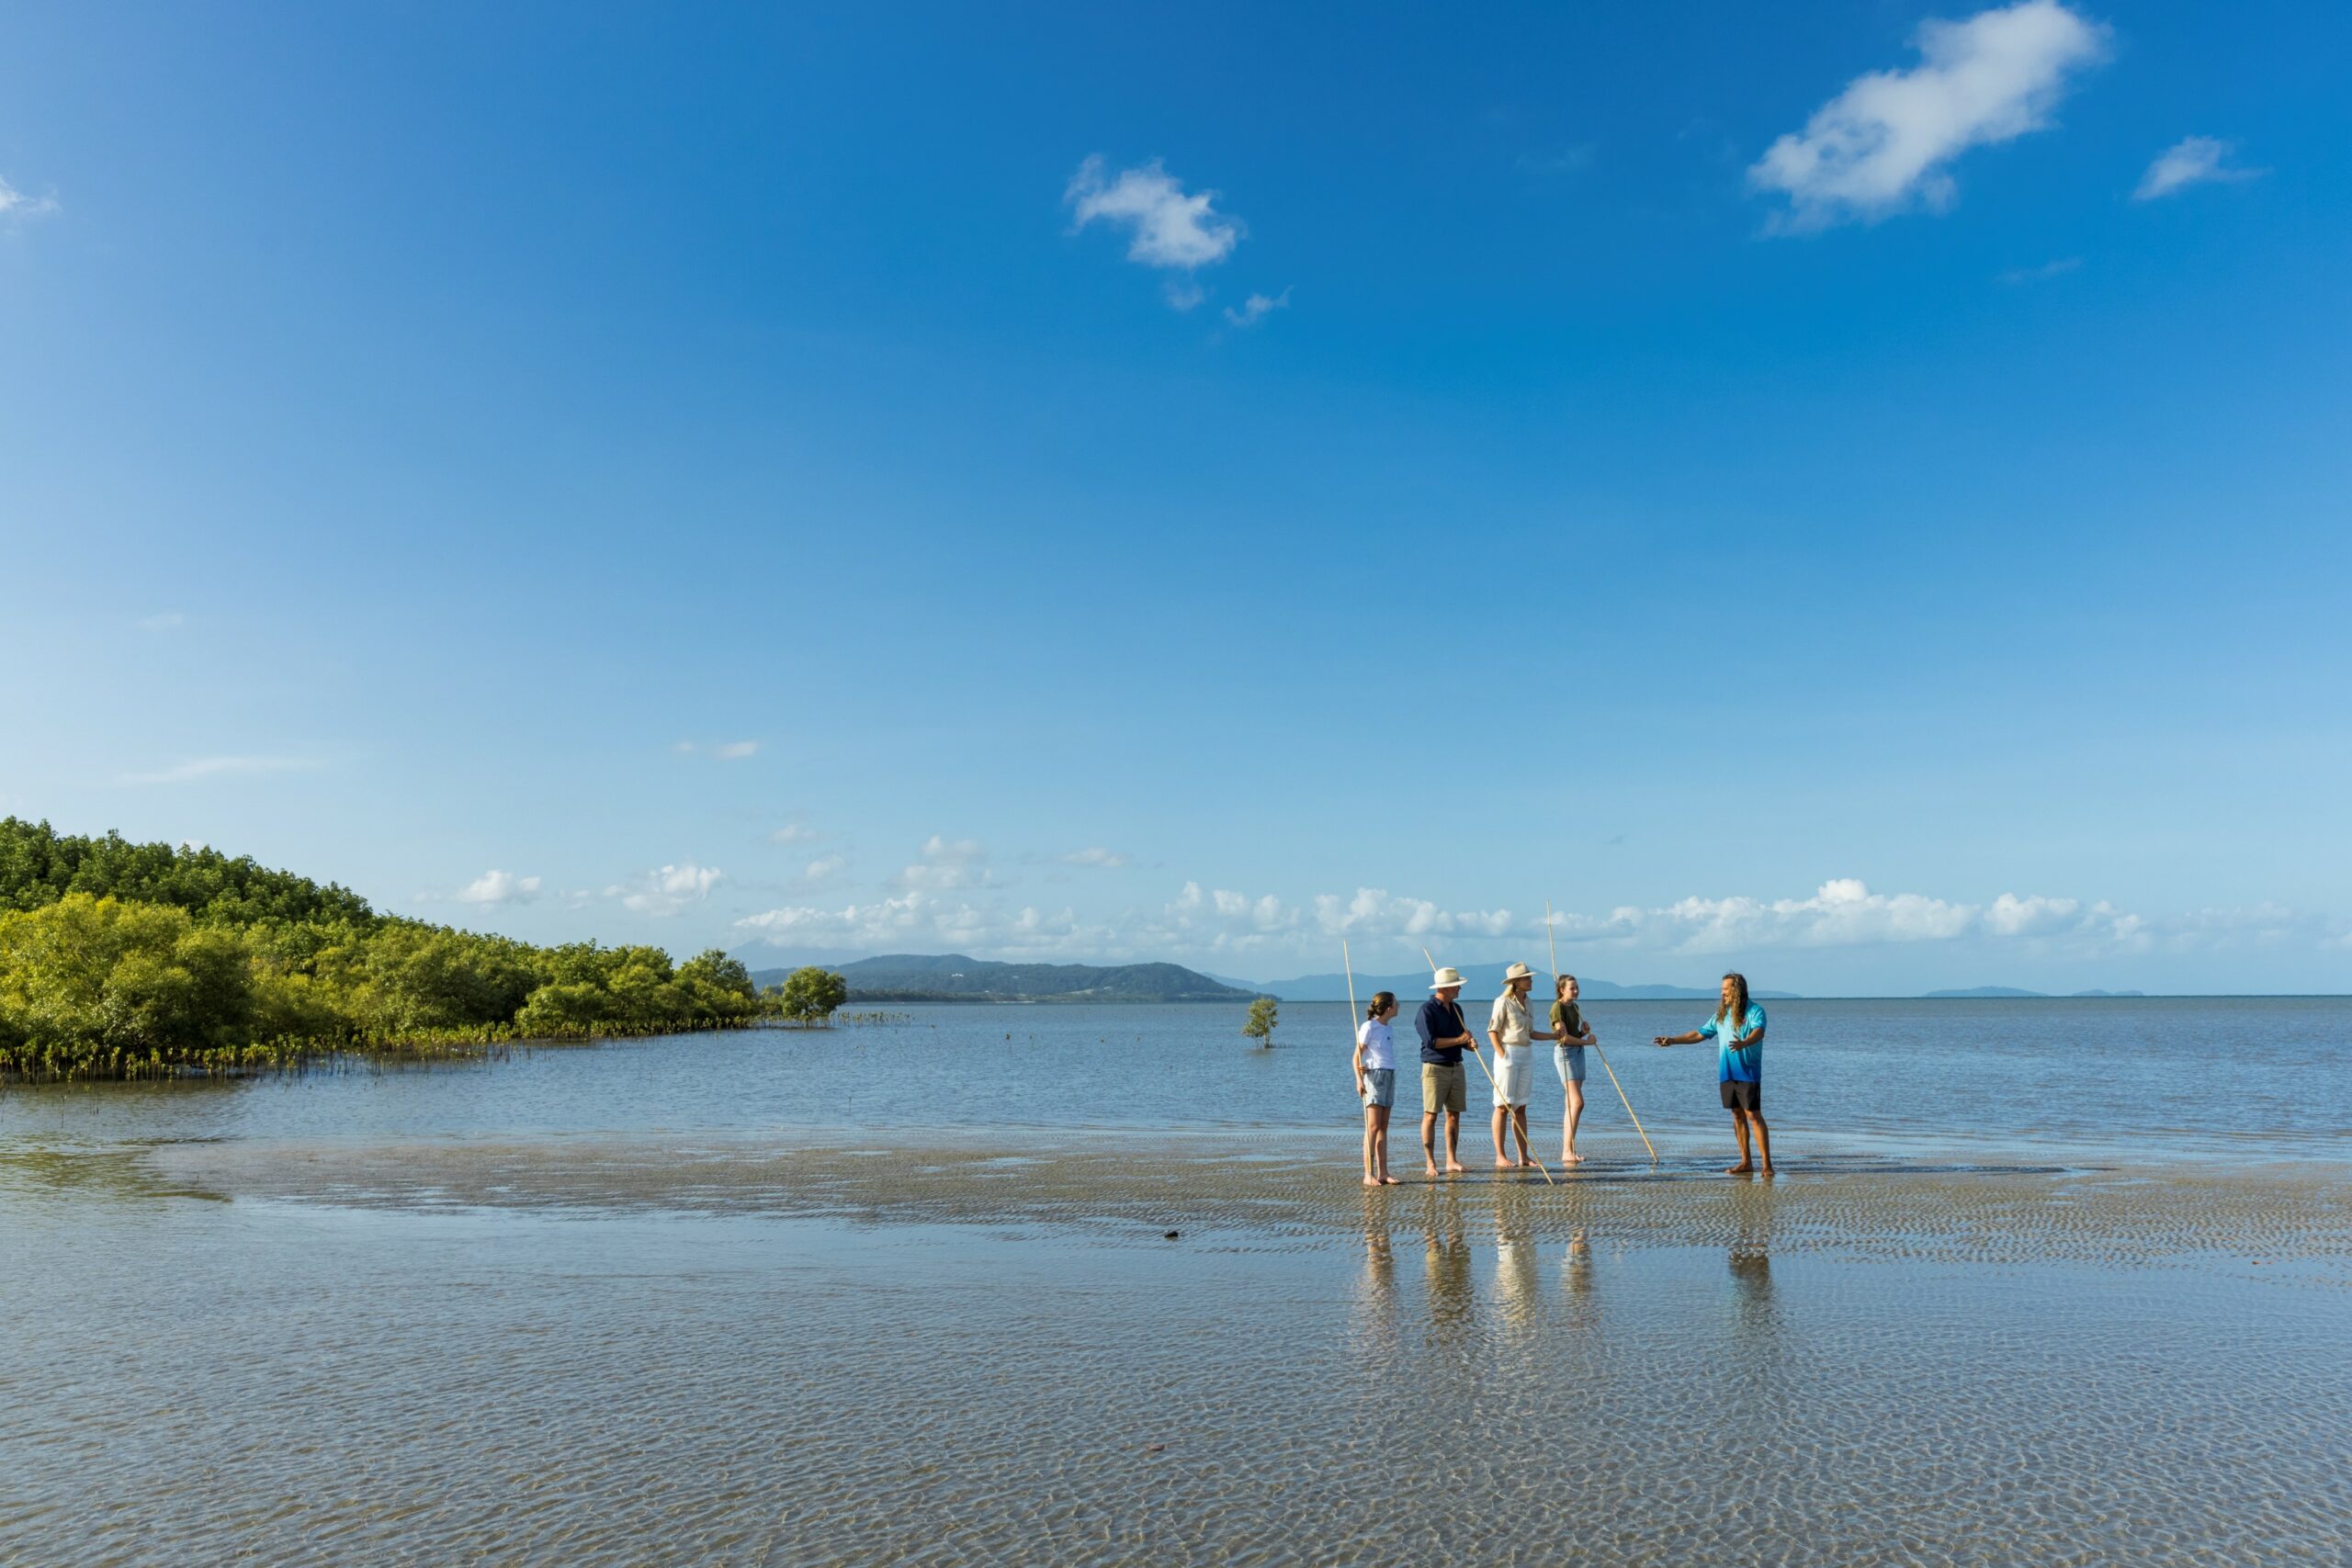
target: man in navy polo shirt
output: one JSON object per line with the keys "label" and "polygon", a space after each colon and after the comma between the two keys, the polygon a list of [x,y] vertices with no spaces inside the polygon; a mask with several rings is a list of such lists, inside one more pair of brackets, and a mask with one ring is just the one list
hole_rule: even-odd
{"label": "man in navy polo shirt", "polygon": [[1428,1176],[1440,1175],[1435,1150],[1435,1126],[1441,1109],[1446,1117],[1446,1174],[1463,1173],[1466,1169],[1457,1158],[1460,1120],[1466,1108],[1466,1077],[1462,1057],[1464,1049],[1477,1051],[1476,1042],[1456,1000],[1463,987],[1463,978],[1456,968],[1449,966],[1436,970],[1431,987],[1433,997],[1419,1009],[1416,1021],[1420,1046],[1423,1104],[1421,1134]]}

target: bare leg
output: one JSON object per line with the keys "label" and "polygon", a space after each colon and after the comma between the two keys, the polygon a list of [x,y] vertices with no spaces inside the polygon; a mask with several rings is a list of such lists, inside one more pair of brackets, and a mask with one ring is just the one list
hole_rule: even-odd
{"label": "bare leg", "polygon": [[1495,1151],[1495,1165],[1499,1168],[1510,1167],[1514,1162],[1507,1155],[1506,1129],[1510,1112],[1508,1106],[1497,1105],[1492,1111],[1491,1129]]}
{"label": "bare leg", "polygon": [[1520,1166],[1528,1167],[1534,1165],[1529,1145],[1527,1110],[1524,1105],[1514,1105],[1510,1110],[1510,1118],[1515,1134]]}
{"label": "bare leg", "polygon": [[1761,1162],[1761,1173],[1769,1177],[1775,1173],[1770,1145],[1768,1126],[1760,1112],[1751,1111],[1748,1114],[1748,1120],[1752,1123]]}
{"label": "bare leg", "polygon": [[1731,1111],[1740,1156],[1738,1164],[1724,1168],[1728,1174],[1741,1174],[1750,1172],[1753,1168],[1750,1152],[1750,1141],[1747,1112],[1736,1109]]}
{"label": "bare leg", "polygon": [[1374,1156],[1377,1178],[1382,1184],[1396,1184],[1397,1180],[1389,1170],[1389,1126],[1392,1113],[1389,1107],[1376,1108],[1376,1123],[1374,1131]]}
{"label": "bare leg", "polygon": [[1445,1169],[1448,1174],[1464,1173],[1468,1168],[1461,1164],[1458,1155],[1458,1144],[1462,1113],[1449,1109],[1445,1113],[1446,1122],[1447,1158]]}
{"label": "bare leg", "polygon": [[1376,1125],[1379,1112],[1377,1109],[1368,1104],[1364,1108],[1364,1125],[1363,1142],[1363,1185],[1374,1186],[1378,1184],[1375,1165]]}
{"label": "bare leg", "polygon": [[1584,1097],[1579,1084],[1572,1082],[1566,1086],[1566,1103],[1562,1160],[1564,1164],[1581,1163],[1583,1158],[1575,1149],[1577,1134],[1584,1106]]}
{"label": "bare leg", "polygon": [[1434,1178],[1440,1174],[1435,1153],[1435,1134],[1437,1112],[1433,1111],[1426,1111],[1421,1119],[1421,1141],[1424,1151],[1428,1176]]}

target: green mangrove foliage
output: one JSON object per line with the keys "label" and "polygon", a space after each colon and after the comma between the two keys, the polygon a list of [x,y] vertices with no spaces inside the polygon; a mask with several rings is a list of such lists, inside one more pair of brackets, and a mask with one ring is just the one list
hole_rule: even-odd
{"label": "green mangrove foliage", "polygon": [[648,1033],[746,1024],[764,1010],[744,965],[716,949],[677,964],[660,948],[576,943],[547,948],[376,913],[358,895],[206,850],[57,835],[48,826],[0,818],[0,1072],[40,1077],[119,1077],[186,1068],[225,1070],[342,1050],[434,1053],[513,1039]]}
{"label": "green mangrove foliage", "polygon": [[847,1000],[848,986],[844,976],[815,966],[807,966],[797,969],[779,986],[762,995],[762,1001],[786,1021],[803,1024],[825,1024]]}

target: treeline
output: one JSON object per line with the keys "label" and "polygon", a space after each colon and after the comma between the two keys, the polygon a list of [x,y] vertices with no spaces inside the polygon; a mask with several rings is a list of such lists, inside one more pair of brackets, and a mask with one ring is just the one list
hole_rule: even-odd
{"label": "treeline", "polygon": [[[661,948],[575,943],[548,948],[377,913],[355,893],[202,849],[67,836],[14,818],[0,819],[0,1072],[34,1077],[124,1077],[188,1068],[235,1069],[343,1049],[427,1053],[520,1038],[576,1038],[734,1026],[788,1006],[781,991],[760,997],[744,964],[716,949],[678,964]],[[807,1021],[808,986],[790,1000]]]}

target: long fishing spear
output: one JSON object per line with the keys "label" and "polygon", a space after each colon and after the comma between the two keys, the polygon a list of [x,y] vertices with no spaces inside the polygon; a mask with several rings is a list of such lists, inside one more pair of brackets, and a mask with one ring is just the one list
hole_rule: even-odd
{"label": "long fishing spear", "polygon": [[[1493,1074],[1476,1047],[1474,1040],[1468,1053],[1480,1064],[1483,1072],[1489,1079],[1490,1087],[1498,1096],[1500,1091]],[[1548,1185],[1557,1185],[1552,1174],[1540,1159],[1532,1154],[1532,1140],[1529,1140],[1529,1156],[1544,1175]],[[1425,961],[1429,961],[1434,979],[1438,968],[1427,947],[1423,946]],[[1464,1026],[1466,1032],[1468,1025],[1465,1018]],[[1456,1010],[1458,1016],[1460,1010],[1457,1003]]]}
{"label": "long fishing spear", "polygon": [[[1600,1057],[1631,1119],[1649,1153],[1653,1164],[1657,1163],[1657,1156],[1630,1104],[1605,1055],[1596,1041],[1592,1048]],[[1547,941],[1551,951],[1551,964],[1557,991],[1556,939],[1553,928],[1554,919],[1552,908],[1547,898],[1546,905]]]}

